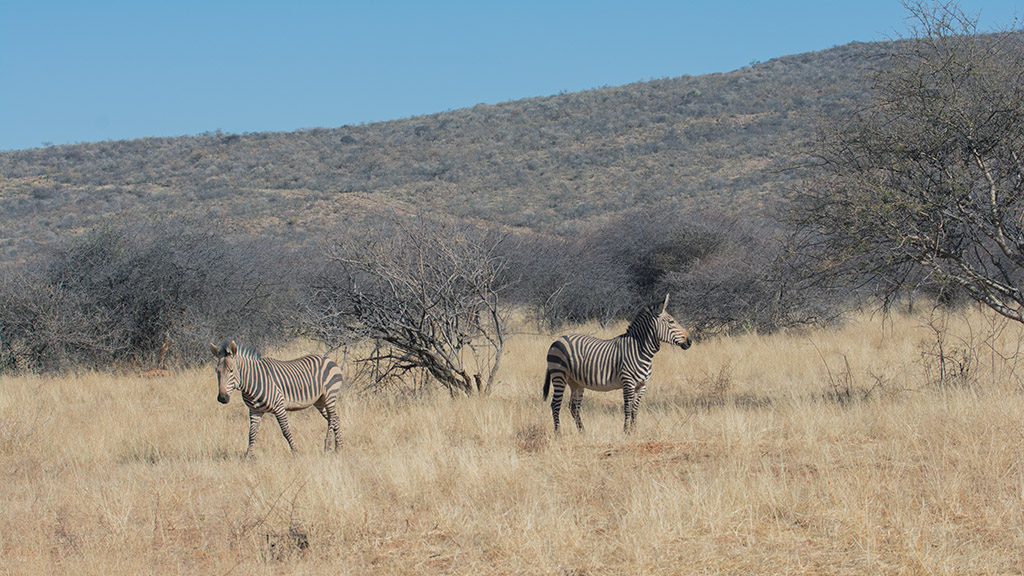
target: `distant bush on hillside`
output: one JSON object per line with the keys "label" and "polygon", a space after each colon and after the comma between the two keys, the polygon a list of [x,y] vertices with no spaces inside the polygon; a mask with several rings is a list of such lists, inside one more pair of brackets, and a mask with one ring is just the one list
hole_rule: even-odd
{"label": "distant bush on hillside", "polygon": [[[499,227],[417,219],[404,222],[401,217],[342,221],[330,244],[334,250],[287,252],[272,238],[222,233],[217,220],[174,218],[152,222],[125,220],[94,227],[25,265],[7,265],[0,279],[0,369],[50,371],[87,367],[187,364],[206,360],[208,343],[230,338],[260,347],[301,334],[334,338],[343,333],[364,339],[367,318],[354,314],[388,296],[385,310],[412,311],[401,295],[369,290],[391,286],[378,277],[389,256],[406,255],[402,265],[424,265],[417,255],[426,251],[434,258],[468,245],[479,247],[487,239],[486,259],[499,263],[486,286],[500,286],[500,305],[526,308],[546,330],[596,319],[605,323],[630,318],[640,306],[660,301],[669,292],[672,311],[697,335],[737,330],[764,330],[829,319],[839,301],[807,285],[790,267],[775,230],[713,212],[657,212],[644,208],[584,229],[572,238],[524,234],[513,237]],[[476,252],[468,252],[441,279],[462,287],[478,280]],[[372,316],[381,323],[374,338],[386,333],[387,323],[408,321]],[[478,333],[453,323],[459,339]],[[450,319],[442,314],[431,321],[448,327]],[[360,251],[370,237],[377,252]],[[393,230],[418,230],[422,235],[398,234]],[[476,312],[465,316],[475,323],[481,316]]]}
{"label": "distant bush on hillside", "polygon": [[276,260],[268,258],[268,246],[258,246],[251,241],[231,240],[216,232],[215,222],[174,219],[154,222],[122,221],[98,227],[70,240],[48,254],[21,268],[9,267],[0,279],[0,368],[46,371],[93,366],[186,364],[205,359],[207,342],[229,337],[257,344],[282,334],[281,306],[277,303],[280,280],[275,273]]}
{"label": "distant bush on hillside", "polygon": [[512,257],[511,270],[518,274],[515,295],[520,302],[529,306],[542,324],[551,327],[597,319],[603,323],[630,318],[640,306],[656,302],[671,292],[673,313],[698,335],[738,330],[770,331],[793,325],[826,322],[835,317],[840,303],[801,277],[800,269],[787,259],[782,231],[768,228],[766,224],[742,223],[734,217],[712,212],[660,212],[646,209],[633,210],[600,226],[585,230],[572,239],[530,238]]}

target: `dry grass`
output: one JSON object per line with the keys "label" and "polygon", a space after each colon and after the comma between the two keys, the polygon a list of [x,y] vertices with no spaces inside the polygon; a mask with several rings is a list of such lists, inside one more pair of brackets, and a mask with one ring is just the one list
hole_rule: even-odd
{"label": "dry grass", "polygon": [[243,461],[248,415],[236,397],[227,407],[218,405],[212,368],[155,379],[93,372],[63,379],[6,375],[0,384],[0,571],[13,574],[77,573],[94,574],[523,574],[1020,574],[1024,565],[1024,395],[1012,361],[1001,359],[1021,345],[1021,334],[996,322],[976,312],[951,318],[939,357],[937,335],[922,317],[863,318],[841,330],[766,336],[746,335],[699,342],[689,350],[660,352],[635,436],[622,436],[621,395],[588,393],[583,403],[587,434],[575,434],[566,414],[567,433],[554,438],[548,406],[539,398],[549,336],[518,336],[513,342],[496,393],[489,398],[405,400],[344,395],[341,454],[321,453],[325,424],[315,411],[293,414],[292,429],[302,453],[291,457],[273,419],[265,420],[255,461]]}

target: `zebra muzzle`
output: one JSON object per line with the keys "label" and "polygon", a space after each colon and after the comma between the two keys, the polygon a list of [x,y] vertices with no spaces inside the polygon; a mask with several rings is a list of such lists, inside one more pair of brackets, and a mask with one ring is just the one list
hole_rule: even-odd
{"label": "zebra muzzle", "polygon": [[217,399],[220,403],[225,404],[229,403],[230,396],[227,394],[222,392],[218,394]]}

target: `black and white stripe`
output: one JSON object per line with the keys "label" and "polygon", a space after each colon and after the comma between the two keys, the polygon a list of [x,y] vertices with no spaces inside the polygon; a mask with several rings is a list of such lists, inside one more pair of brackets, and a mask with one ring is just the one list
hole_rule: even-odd
{"label": "black and white stripe", "polygon": [[324,356],[310,355],[287,361],[263,358],[253,350],[237,346],[234,341],[218,346],[211,343],[211,350],[218,360],[217,371],[219,388],[218,401],[227,404],[234,389],[239,390],[250,413],[249,439],[246,457],[251,457],[259,426],[264,414],[270,412],[274,414],[291,449],[295,450],[287,419],[287,412],[315,406],[328,423],[325,450],[336,449],[340,443],[340,421],[336,408],[336,395],[342,384],[341,370],[337,364]]}
{"label": "black and white stripe", "polygon": [[550,346],[547,357],[548,364],[543,391],[545,400],[553,386],[551,409],[556,432],[560,429],[559,415],[565,387],[571,388],[570,411],[578,428],[584,429],[579,413],[584,390],[608,391],[622,389],[624,399],[625,431],[630,432],[635,426],[637,409],[651,374],[652,359],[663,341],[687,349],[691,344],[690,336],[666,310],[668,299],[667,295],[660,314],[645,308],[636,317],[624,334],[609,340],[581,334],[570,334],[561,337]]}

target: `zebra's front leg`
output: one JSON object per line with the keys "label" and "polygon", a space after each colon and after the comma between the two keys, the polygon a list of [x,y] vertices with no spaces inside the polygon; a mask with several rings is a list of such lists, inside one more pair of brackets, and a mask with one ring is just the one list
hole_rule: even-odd
{"label": "zebra's front leg", "polygon": [[635,384],[631,382],[626,382],[623,386],[624,433],[631,433],[635,422],[636,396],[636,391]]}
{"label": "zebra's front leg", "polygon": [[287,419],[287,412],[282,406],[273,410],[274,415],[277,419],[283,435],[287,442],[292,453],[296,452]]}
{"label": "zebra's front leg", "polygon": [[629,424],[629,432],[635,431],[639,406],[646,389],[647,382],[645,380],[636,388],[631,412],[631,416]]}
{"label": "zebra's front leg", "polygon": [[248,442],[247,450],[244,457],[248,459],[254,456],[253,450],[259,427],[263,414],[252,410],[250,410],[250,422]]}

